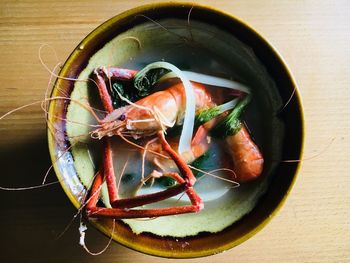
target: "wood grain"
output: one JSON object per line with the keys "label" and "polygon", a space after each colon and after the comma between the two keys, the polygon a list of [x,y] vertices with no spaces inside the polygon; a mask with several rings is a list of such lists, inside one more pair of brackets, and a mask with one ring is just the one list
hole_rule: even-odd
{"label": "wood grain", "polygon": [[[245,243],[225,253],[206,258],[187,260],[191,262],[350,262],[350,141],[349,133],[350,123],[350,1],[228,1],[218,0],[214,2],[208,0],[195,2],[211,5],[241,18],[257,30],[277,48],[289,65],[299,86],[303,101],[306,125],[305,158],[295,186],[285,205],[267,227]],[[102,22],[119,13],[140,4],[150,3],[155,1],[81,1],[51,1],[27,0],[13,1],[1,0],[0,8],[0,115],[12,109],[31,102],[43,99],[50,75],[39,62],[38,50],[43,43],[53,47],[43,49],[42,58],[49,67],[64,61],[73,49],[86,35]],[[78,233],[76,221],[60,239],[56,239],[74,215],[75,211],[57,184],[45,189],[22,192],[10,192],[0,191],[1,204],[0,223],[0,252],[2,262],[98,262],[163,262],[167,260],[137,253],[113,243],[103,255],[96,257],[89,256],[78,246]],[[50,164],[46,140],[44,114],[37,104],[0,121],[0,163],[2,168],[0,186],[25,186],[39,184]],[[87,241],[92,250],[100,250],[109,240],[95,230],[89,229]],[[54,180],[54,174],[50,174],[50,180]]]}

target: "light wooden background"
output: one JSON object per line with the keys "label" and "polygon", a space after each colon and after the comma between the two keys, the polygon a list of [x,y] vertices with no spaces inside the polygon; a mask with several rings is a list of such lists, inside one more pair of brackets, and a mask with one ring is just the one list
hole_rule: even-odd
{"label": "light wooden background", "polygon": [[[242,18],[270,41],[279,51],[288,63],[298,83],[303,101],[306,125],[305,158],[297,181],[285,205],[267,227],[245,243],[225,253],[206,258],[189,260],[187,262],[350,262],[350,139],[349,135],[350,119],[350,1],[237,1],[197,1],[211,5]],[[49,75],[38,61],[38,49],[43,44],[50,44],[57,53],[58,61],[64,61],[73,49],[88,33],[105,20],[127,9],[153,1],[94,1],[70,0],[48,1],[32,0],[10,1],[0,0],[0,115],[14,108],[43,98]],[[78,244],[78,227],[75,222],[62,237],[56,240],[75,212],[60,187],[56,185],[45,189],[22,192],[0,192],[0,262],[158,262],[173,261],[140,254],[113,243],[103,255],[95,257],[86,254]],[[39,184],[50,164],[46,141],[44,116],[38,105],[0,121],[0,186],[25,186]],[[91,228],[88,233],[87,241],[92,250],[100,250],[109,240]],[[51,68],[57,61],[52,50],[44,49],[43,58]],[[54,173],[49,178],[54,181]]]}

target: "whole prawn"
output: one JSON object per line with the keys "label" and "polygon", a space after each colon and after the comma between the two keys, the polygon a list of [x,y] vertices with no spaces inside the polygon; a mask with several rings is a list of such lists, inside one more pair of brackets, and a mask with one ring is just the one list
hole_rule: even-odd
{"label": "whole prawn", "polygon": [[[104,140],[103,166],[97,174],[94,181],[86,207],[87,216],[93,217],[126,218],[153,217],[195,212],[203,210],[203,202],[193,188],[196,180],[191,170],[187,164],[205,153],[209,146],[208,134],[217,122],[215,119],[202,125],[198,128],[191,145],[191,153],[183,156],[179,155],[167,141],[164,135],[167,129],[182,121],[186,98],[183,85],[179,83],[168,88],[154,93],[134,103],[129,102],[130,105],[116,109],[113,108],[106,84],[106,77],[122,79],[132,79],[137,71],[113,68],[108,69],[100,68],[94,71],[94,77],[98,87],[103,106],[108,113],[105,118],[100,121],[100,127],[92,132],[92,137]],[[111,145],[107,137],[130,135],[136,139],[157,135],[159,142],[150,146],[151,151],[171,158],[177,167],[182,176],[174,172],[164,173],[161,175],[171,177],[178,184],[161,192],[122,199],[119,199],[113,169]],[[262,171],[263,159],[258,148],[252,141],[245,128],[241,128],[237,134],[227,137],[226,141],[234,164],[234,171],[239,181],[247,181],[259,175]],[[169,198],[185,191],[192,204],[178,207],[145,209],[130,209]],[[192,87],[194,91],[196,104],[196,112],[215,106],[216,104],[210,91],[206,86],[192,81]],[[112,208],[105,208],[97,207],[101,187],[104,177],[107,183],[109,197]],[[249,145],[242,148],[240,145]],[[250,160],[259,160],[253,162]]]}

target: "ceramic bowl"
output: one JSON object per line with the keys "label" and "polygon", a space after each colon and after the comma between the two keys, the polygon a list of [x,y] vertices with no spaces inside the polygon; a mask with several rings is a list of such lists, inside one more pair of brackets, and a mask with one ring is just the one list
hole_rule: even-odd
{"label": "ceramic bowl", "polygon": [[[127,67],[139,67],[155,60],[166,60],[186,69],[193,69],[225,76],[229,74],[251,87],[254,96],[253,109],[262,109],[252,113],[247,112],[247,121],[252,131],[256,131],[255,138],[261,147],[265,157],[265,168],[262,177],[254,184],[265,184],[251,211],[215,233],[204,231],[188,237],[161,236],[145,232],[135,234],[126,223],[118,220],[112,234],[112,220],[90,220],[93,225],[108,236],[112,235],[114,240],[125,246],[144,253],[169,258],[187,258],[207,256],[225,251],[241,243],[251,237],[265,226],[276,213],[288,195],[295,180],[300,163],[285,163],[280,160],[301,159],[303,139],[303,118],[300,97],[295,83],[285,63],[275,49],[260,35],[245,23],[229,14],[209,7],[184,3],[163,3],[143,6],[130,10],[116,16],[99,26],[84,39],[72,53],[62,68],[51,97],[66,95],[72,96],[79,82],[68,80],[74,78],[84,79],[83,73],[86,68],[99,65],[93,58],[99,52],[102,59],[106,58],[106,64]],[[66,118],[70,103],[66,100],[53,100],[50,105],[50,113],[48,138],[51,156],[58,179],[72,203],[79,208],[87,191],[80,178],[78,168],[82,164],[78,163],[71,150],[72,142],[66,136]],[[100,52],[108,42],[111,47],[108,52]]]}

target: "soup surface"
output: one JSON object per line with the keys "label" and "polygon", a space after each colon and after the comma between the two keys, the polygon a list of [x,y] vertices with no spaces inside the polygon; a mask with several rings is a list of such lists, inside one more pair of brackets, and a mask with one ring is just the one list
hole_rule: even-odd
{"label": "soup surface", "polygon": [[[274,83],[270,78],[265,69],[257,59],[251,49],[232,36],[212,26],[196,21],[191,21],[190,25],[184,20],[167,19],[159,21],[161,25],[149,22],[137,26],[117,36],[92,56],[87,66],[79,75],[79,79],[88,79],[95,68],[102,66],[113,66],[138,70],[155,61],[164,61],[172,63],[182,70],[189,70],[201,73],[235,80],[248,86],[252,92],[252,102],[248,105],[243,118],[251,132],[252,136],[262,152],[265,160],[263,173],[260,178],[252,182],[239,185],[235,183],[225,181],[209,175],[201,175],[194,188],[203,200],[205,208],[198,213],[163,217],[148,220],[140,219],[123,220],[136,233],[149,232],[157,235],[179,237],[192,236],[202,232],[218,232],[229,226],[251,211],[262,194],[266,191],[274,166],[272,160],[279,160],[283,136],[283,126],[275,116],[275,112],[282,106]],[[76,169],[81,181],[88,189],[91,185],[92,180],[101,162],[101,141],[91,139],[88,133],[93,129],[86,124],[96,124],[90,113],[73,100],[69,106],[67,116],[67,133],[70,139]],[[142,165],[142,152],[114,136],[112,140],[115,173],[121,197],[131,196],[140,185]],[[224,144],[214,138],[203,169],[207,171],[224,167],[229,157]],[[70,98],[101,108],[96,88],[92,83],[76,82]],[[179,195],[167,200],[143,207],[161,207],[178,206],[188,203],[187,195]],[[142,187],[137,194],[142,194],[164,190],[164,184],[156,183]],[[103,185],[101,198],[106,207],[110,207],[106,185]],[[146,161],[145,176],[155,169],[153,163]],[[215,172],[216,176],[225,177],[227,172]],[[101,119],[104,113],[100,112]]]}

